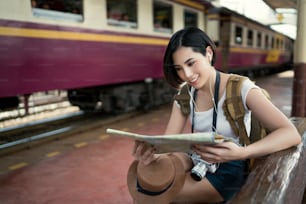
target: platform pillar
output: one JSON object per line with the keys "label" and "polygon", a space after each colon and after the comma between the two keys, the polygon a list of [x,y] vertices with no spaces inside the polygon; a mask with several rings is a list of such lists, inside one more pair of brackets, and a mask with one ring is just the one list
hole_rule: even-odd
{"label": "platform pillar", "polygon": [[295,44],[294,57],[294,75],[293,86],[292,107],[292,111],[291,115],[297,117],[306,117],[306,0],[298,0],[297,5],[297,32]]}

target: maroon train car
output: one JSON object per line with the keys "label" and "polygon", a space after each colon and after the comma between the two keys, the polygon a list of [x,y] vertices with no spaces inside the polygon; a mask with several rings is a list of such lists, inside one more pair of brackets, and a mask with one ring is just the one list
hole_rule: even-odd
{"label": "maroon train car", "polygon": [[222,67],[222,70],[229,72],[252,76],[259,74],[265,74],[280,71],[285,69],[289,69],[293,58],[293,45],[294,41],[292,39],[285,35],[275,31],[268,27],[226,8],[220,7],[222,8],[212,8],[208,10],[207,32],[213,39],[218,46],[218,56],[220,56],[217,67]]}
{"label": "maroon train car", "polygon": [[147,104],[156,105],[171,100],[172,89],[164,83],[163,78],[162,64],[163,54],[169,38],[174,31],[185,26],[196,26],[204,28],[204,4],[193,1],[164,1],[108,0],[104,1],[80,0],[53,1],[45,0],[29,0],[25,1],[13,0],[0,3],[0,65],[0,109],[17,106],[19,96],[27,96],[32,93],[53,90],[67,90],[70,102],[85,110],[92,110],[102,108],[106,111],[117,110],[127,110]]}
{"label": "maroon train car", "polygon": [[[162,61],[165,48],[172,33],[184,27],[195,26],[205,30],[214,40],[218,46],[218,55],[216,68],[223,71],[248,73],[261,65],[272,64],[276,65],[287,61],[291,53],[286,51],[287,39],[283,36],[261,25],[227,10],[210,10],[211,5],[205,1],[171,0],[173,1],[155,0],[140,1],[134,0],[107,0],[103,1],[83,0],[68,0],[64,1],[56,0],[13,0],[0,2],[0,109],[11,108],[18,105],[20,96],[28,96],[34,93],[55,90],[63,90],[67,91],[70,104],[79,106],[82,110],[127,111],[140,107],[145,108],[165,103],[172,100],[173,90],[163,81]],[[244,31],[239,33],[239,25],[241,30],[254,30],[253,37],[246,36]],[[264,46],[264,40],[267,34],[270,42],[269,46]],[[259,32],[262,46],[256,47],[259,43]],[[252,39],[252,46],[246,43]],[[271,44],[275,41],[275,50]]]}

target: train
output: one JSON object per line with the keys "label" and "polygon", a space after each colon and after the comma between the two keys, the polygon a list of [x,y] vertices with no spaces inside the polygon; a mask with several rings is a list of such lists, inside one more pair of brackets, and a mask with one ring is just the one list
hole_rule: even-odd
{"label": "train", "polygon": [[273,30],[268,27],[228,9],[214,7],[209,1],[201,0],[89,0],[12,0],[0,2],[0,111],[15,108],[20,104],[20,97],[28,98],[31,94],[39,92],[47,92],[51,90],[67,90],[69,102],[85,111],[124,112],[137,109],[147,110],[155,106],[172,101],[175,90],[164,82],[162,66],[163,55],[170,36],[176,31],[182,28],[192,26],[202,29],[213,39],[217,46],[217,58],[215,66],[219,71],[238,73],[251,76],[255,73],[266,73],[287,67],[292,61],[294,40]]}

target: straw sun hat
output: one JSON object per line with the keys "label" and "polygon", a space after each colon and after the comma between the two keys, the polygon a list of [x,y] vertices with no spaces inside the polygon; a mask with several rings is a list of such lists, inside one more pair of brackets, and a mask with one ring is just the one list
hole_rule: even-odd
{"label": "straw sun hat", "polygon": [[128,172],[127,178],[128,188],[130,193],[134,200],[138,204],[165,204],[171,202],[178,192],[180,191],[184,184],[185,178],[185,174],[183,165],[179,158],[173,155],[161,155],[157,160],[148,165],[144,165],[135,160],[131,165]]}

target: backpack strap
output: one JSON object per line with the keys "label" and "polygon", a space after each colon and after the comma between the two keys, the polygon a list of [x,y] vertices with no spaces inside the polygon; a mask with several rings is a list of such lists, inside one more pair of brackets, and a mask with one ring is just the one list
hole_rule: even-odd
{"label": "backpack strap", "polygon": [[181,111],[185,117],[186,116],[189,115],[191,110],[190,109],[190,97],[188,87],[186,83],[181,89],[179,93],[176,95],[174,99],[177,101],[180,106]]}
{"label": "backpack strap", "polygon": [[242,102],[241,90],[243,81],[247,78],[238,75],[232,74],[229,78],[226,87],[226,98],[224,102],[223,107],[224,113],[232,128],[235,134],[239,136],[240,143],[245,145],[249,145],[250,144],[250,140],[247,134],[246,128],[244,122],[245,109]]}

